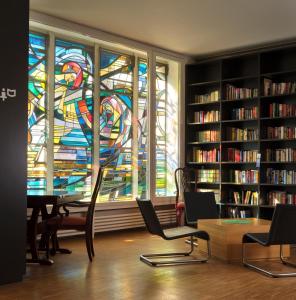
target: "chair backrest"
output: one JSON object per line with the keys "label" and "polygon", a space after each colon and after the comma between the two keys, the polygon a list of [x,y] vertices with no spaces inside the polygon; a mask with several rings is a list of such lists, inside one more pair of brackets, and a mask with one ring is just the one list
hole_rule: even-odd
{"label": "chair backrest", "polygon": [[269,233],[269,237],[268,244],[272,245],[285,244],[296,244],[296,206],[288,204],[277,204],[274,212],[270,229]]}
{"label": "chair backrest", "polygon": [[137,198],[136,200],[145,223],[147,230],[152,234],[158,235],[164,238],[164,234],[160,223],[153,206],[151,200]]}
{"label": "chair backrest", "polygon": [[213,192],[184,192],[185,212],[187,223],[194,223],[201,219],[218,219],[218,214],[217,207],[214,194]]}
{"label": "chair backrest", "polygon": [[91,201],[89,206],[88,209],[86,219],[87,217],[86,222],[87,226],[92,226],[93,221],[93,217],[96,203],[97,197],[98,195],[102,184],[104,171],[104,167],[99,167],[99,168],[96,181],[95,184],[91,197]]}
{"label": "chair backrest", "polygon": [[[197,182],[196,178],[196,170],[192,168],[185,167],[181,168],[177,168],[174,173],[175,182],[176,190],[176,205],[179,201],[181,193],[186,191],[192,191],[191,184],[192,175],[194,175],[194,181]],[[196,188],[195,186],[193,190],[197,189]]]}

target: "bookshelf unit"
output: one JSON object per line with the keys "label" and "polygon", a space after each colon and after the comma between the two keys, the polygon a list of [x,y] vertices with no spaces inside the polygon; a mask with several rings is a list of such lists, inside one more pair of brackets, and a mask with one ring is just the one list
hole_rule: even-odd
{"label": "bookshelf unit", "polygon": [[185,160],[188,167],[195,168],[200,176],[197,186],[200,191],[214,190],[221,217],[250,217],[271,218],[275,203],[291,203],[296,204],[296,172],[294,172],[296,165],[296,44],[277,47],[202,60],[186,66],[186,143]]}

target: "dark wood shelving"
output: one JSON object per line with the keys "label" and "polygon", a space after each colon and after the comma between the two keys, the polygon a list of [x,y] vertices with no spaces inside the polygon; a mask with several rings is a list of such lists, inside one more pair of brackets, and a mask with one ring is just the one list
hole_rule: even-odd
{"label": "dark wood shelving", "polygon": [[220,104],[220,101],[209,101],[211,102],[197,103],[190,103],[187,105],[192,106],[200,106],[211,105]]}
{"label": "dark wood shelving", "polygon": [[233,119],[229,120],[223,120],[220,122],[225,123],[229,123],[244,122],[258,122],[259,119],[257,118],[255,119],[247,119],[237,120]]}
{"label": "dark wood shelving", "polygon": [[[208,189],[219,190],[220,195],[221,215],[225,217],[229,213],[228,206],[238,206],[249,211],[255,210],[251,215],[271,219],[274,206],[262,204],[255,205],[232,203],[235,191],[242,197],[243,191],[258,192],[258,203],[268,203],[267,195],[268,191],[296,191],[296,184],[266,184],[266,174],[267,168],[280,169],[293,169],[295,162],[268,161],[261,161],[259,166],[254,162],[242,162],[226,161],[228,148],[234,148],[241,151],[248,151],[257,150],[265,160],[265,149],[296,148],[296,139],[267,139],[267,126],[279,126],[284,125],[296,127],[296,117],[268,117],[269,113],[268,105],[273,102],[285,104],[296,104],[296,93],[288,93],[276,95],[264,95],[264,78],[270,78],[274,83],[287,82],[296,82],[296,43],[275,48],[267,47],[263,50],[247,52],[238,54],[228,54],[220,57],[210,58],[186,66],[186,79],[187,83],[186,90],[186,117],[192,121],[195,111],[200,110],[206,111],[215,110],[220,110],[220,121],[202,124],[187,123],[185,136],[186,148],[186,162],[192,155],[193,146],[206,151],[220,148],[220,162],[210,163],[200,163],[190,162],[186,164],[193,168],[200,169],[220,168],[221,182],[212,183],[208,182],[196,183],[202,189]],[[241,183],[227,182],[230,170],[251,170],[259,171],[259,183]],[[228,127],[247,128],[258,128],[258,140],[228,140]],[[259,96],[226,100],[227,92],[227,82],[235,88],[257,89]],[[232,109],[250,108],[255,106],[258,108],[258,118],[254,119],[234,120],[231,113]],[[213,130],[219,131],[221,141],[211,142],[197,142],[197,131]],[[218,90],[220,101],[203,103],[192,103],[197,95],[205,95]],[[245,96],[251,94],[243,90],[234,91],[232,95]]]}
{"label": "dark wood shelving", "polygon": [[253,97],[255,98],[248,98],[238,99],[224,100],[226,99],[222,100],[221,99],[222,104],[233,102],[240,102],[251,101],[258,100],[258,97]]}
{"label": "dark wood shelving", "polygon": [[213,80],[213,81],[198,82],[189,84],[189,86],[199,86],[210,85],[214,85],[218,84],[216,85],[220,84],[220,81]]}
{"label": "dark wood shelving", "polygon": [[190,126],[205,125],[216,125],[220,124],[220,121],[216,122],[207,122],[203,123],[195,122],[189,122],[186,124]]}
{"label": "dark wood shelving", "polygon": [[217,162],[195,162],[189,161],[191,162],[187,162],[187,164],[194,165],[218,165],[221,163]]}

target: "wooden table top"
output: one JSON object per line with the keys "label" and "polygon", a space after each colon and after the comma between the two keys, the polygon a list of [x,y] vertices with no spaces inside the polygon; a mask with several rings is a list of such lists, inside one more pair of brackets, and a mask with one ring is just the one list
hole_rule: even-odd
{"label": "wooden table top", "polygon": [[198,220],[198,225],[206,225],[224,227],[244,226],[249,226],[247,227],[254,226],[259,226],[266,225],[270,226],[271,222],[270,220],[261,219],[253,218],[234,218],[228,219],[230,218],[226,219],[204,219]]}

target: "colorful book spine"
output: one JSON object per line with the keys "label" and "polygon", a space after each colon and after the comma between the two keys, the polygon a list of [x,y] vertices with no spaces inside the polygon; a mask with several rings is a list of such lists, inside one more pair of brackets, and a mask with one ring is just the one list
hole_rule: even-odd
{"label": "colorful book spine", "polygon": [[296,127],[281,126],[277,127],[269,127],[271,126],[267,127],[267,138],[270,139],[295,139],[296,137]]}
{"label": "colorful book spine", "polygon": [[228,127],[227,130],[227,136],[229,140],[234,141],[243,141],[258,140],[258,130],[256,127],[255,129],[251,128],[246,128],[242,129],[240,128]]}
{"label": "colorful book spine", "polygon": [[258,170],[230,170],[229,172],[229,176],[230,182],[235,183],[241,184],[248,183],[252,184],[255,183],[255,184],[259,182],[259,174]]}
{"label": "colorful book spine", "polygon": [[296,82],[274,82],[270,79],[266,78],[265,77],[263,81],[264,89],[264,96],[273,96],[280,95],[291,94],[296,93]]}
{"label": "colorful book spine", "polygon": [[226,100],[231,100],[242,99],[253,98],[258,97],[258,89],[256,88],[245,88],[237,87],[233,85],[227,84],[226,87]]}
{"label": "colorful book spine", "polygon": [[214,110],[216,111],[200,111],[194,112],[194,122],[203,124],[205,123],[214,122],[218,122],[220,119],[220,111]]}
{"label": "colorful book spine", "polygon": [[209,93],[200,95],[195,95],[195,103],[202,103],[215,102],[219,101],[219,90],[216,90]]}
{"label": "colorful book spine", "polygon": [[283,148],[281,149],[266,149],[266,161],[271,162],[296,162],[296,149],[292,148]]}
{"label": "colorful book spine", "polygon": [[249,108],[236,108],[232,109],[231,118],[231,119],[236,120],[244,120],[257,119],[258,117],[258,107],[256,106]]}
{"label": "colorful book spine", "polygon": [[220,150],[215,148],[216,149],[208,150],[193,149],[193,158],[194,162],[219,162],[220,160]]}
{"label": "colorful book spine", "polygon": [[296,104],[275,103],[274,103],[270,103],[272,104],[269,104],[269,114],[268,116],[272,118],[275,117],[295,117],[296,115]]}
{"label": "colorful book spine", "polygon": [[242,150],[234,148],[228,148],[227,150],[226,159],[227,161],[232,162],[256,162],[257,156],[259,152],[257,151],[259,150]]}
{"label": "colorful book spine", "polygon": [[197,174],[198,182],[213,183],[219,183],[220,181],[220,174],[219,170],[215,169],[199,169],[197,172]]}
{"label": "colorful book spine", "polygon": [[266,182],[270,184],[296,184],[296,171],[292,170],[288,170],[282,169],[284,170],[278,170],[271,168],[267,168],[266,173]]}
{"label": "colorful book spine", "polygon": [[197,132],[197,138],[198,142],[216,142],[220,141],[220,131],[216,130],[207,130],[205,131],[201,131]]}

